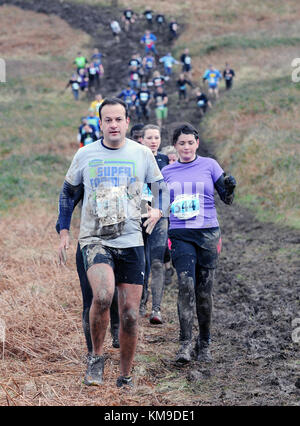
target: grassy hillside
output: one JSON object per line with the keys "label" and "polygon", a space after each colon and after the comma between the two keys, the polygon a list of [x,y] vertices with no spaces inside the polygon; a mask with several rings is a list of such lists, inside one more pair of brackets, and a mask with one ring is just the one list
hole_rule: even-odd
{"label": "grassy hillside", "polygon": [[1,116],[0,125],[1,138],[0,143],[0,212],[28,199],[47,199],[52,205],[56,203],[58,190],[70,160],[70,153],[77,148],[76,132],[80,117],[87,113],[87,102],[82,101],[75,105],[70,92],[63,95],[61,92],[69,79],[74,57],[80,47],[85,48],[90,38],[82,32],[73,30],[59,17],[42,15],[7,5],[1,7],[0,23],[1,21],[0,50],[5,52],[7,71],[7,82],[0,85],[0,112]]}
{"label": "grassy hillside", "polygon": [[[193,57],[195,83],[202,84],[202,74],[210,62],[221,70],[228,61],[237,73],[233,91],[223,95],[200,125],[205,141],[211,145],[221,163],[237,177],[239,184],[237,200],[253,209],[261,220],[281,221],[291,226],[300,227],[299,216],[299,153],[299,85],[291,82],[291,60],[298,56],[300,11],[296,0],[281,1],[277,0],[245,2],[209,0],[188,0],[184,2],[125,0],[119,2],[120,9],[130,5],[136,12],[142,12],[148,7],[175,17],[184,25],[184,30],[174,46],[173,53],[178,57],[184,47],[189,47]],[[5,209],[19,201],[33,197],[49,197],[52,203],[57,195],[57,191],[69,160],[71,150],[76,149],[75,138],[76,129],[80,116],[85,114],[88,103],[83,101],[75,105],[69,93],[63,96],[58,95],[68,79],[74,56],[80,47],[87,53],[89,39],[87,35],[71,28],[63,21],[52,15],[47,18],[35,18],[36,26],[30,24],[33,12],[26,12],[26,16],[17,9],[3,6],[1,16],[0,47],[6,46],[5,55],[8,66],[8,82],[1,86],[1,118],[0,173],[1,192],[0,209]],[[85,4],[96,5],[110,5],[111,1],[86,0]],[[17,32],[10,30],[17,19]],[[82,4],[83,0],[73,0]]]}

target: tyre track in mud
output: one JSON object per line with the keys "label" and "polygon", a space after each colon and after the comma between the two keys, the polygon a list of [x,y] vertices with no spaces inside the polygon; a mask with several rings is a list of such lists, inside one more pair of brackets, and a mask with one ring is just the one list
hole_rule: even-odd
{"label": "tyre track in mud", "polygon": [[[299,343],[292,341],[292,321],[300,317],[300,266],[299,262],[300,232],[289,228],[258,222],[248,210],[235,204],[228,206],[217,204],[223,240],[223,247],[214,290],[214,307],[212,333],[212,350],[214,361],[211,367],[200,367],[195,362],[181,369],[182,374],[191,382],[200,383],[199,392],[207,392],[210,396],[206,403],[217,405],[299,405],[300,391],[296,386],[296,381],[300,376]],[[105,61],[111,57],[111,67],[106,69],[104,84],[108,94],[114,94],[123,87],[127,77],[127,65],[130,55],[140,48],[139,39],[145,28],[143,23],[137,22],[134,30],[118,45],[114,44],[109,27],[110,19],[120,14],[110,8],[97,8],[86,5],[72,5],[66,2],[53,1],[25,2],[14,0],[7,2],[0,0],[0,5],[8,4],[42,13],[58,15],[73,27],[88,32],[93,38],[95,43],[106,56]],[[170,96],[169,115],[169,123],[165,132],[165,138],[169,135],[175,121],[192,121],[198,128],[199,120],[195,114],[193,105],[187,104],[186,108],[180,109],[176,104],[175,87],[172,81],[167,88],[175,93]],[[207,147],[202,140],[203,150],[200,154],[214,156],[211,146]],[[161,45],[169,45],[166,36],[158,44],[158,53],[165,53]],[[172,370],[173,364],[166,359],[165,363]],[[169,312],[170,317],[176,317],[176,312]]]}

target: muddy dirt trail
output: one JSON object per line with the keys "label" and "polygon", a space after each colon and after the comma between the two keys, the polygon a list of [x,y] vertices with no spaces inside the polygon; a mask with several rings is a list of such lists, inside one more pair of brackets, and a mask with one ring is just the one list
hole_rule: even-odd
{"label": "muddy dirt trail", "polygon": [[[151,387],[152,398],[145,399],[142,393],[137,391],[132,401],[139,404],[177,405],[299,405],[300,399],[299,379],[300,375],[299,346],[300,335],[296,319],[300,317],[300,275],[299,254],[300,232],[266,223],[259,223],[249,211],[235,204],[229,207],[218,203],[218,210],[223,240],[223,247],[214,290],[214,308],[212,334],[212,350],[214,361],[208,368],[195,362],[180,368],[173,361],[174,352],[177,348],[178,330],[176,304],[177,289],[175,281],[166,291],[163,309],[166,324],[157,328],[149,325],[148,318],[142,320],[141,334],[143,341],[138,349],[137,370],[140,377],[148,377],[144,385]],[[115,94],[122,89],[127,77],[127,66],[130,56],[137,49],[141,51],[139,40],[145,28],[143,21],[136,23],[134,32],[129,32],[119,45],[115,45],[108,26],[110,19],[121,14],[109,8],[91,8],[87,6],[70,5],[66,2],[46,1],[32,2],[12,1],[6,2],[0,1],[0,5],[8,3],[39,12],[57,14],[72,26],[89,33],[106,57],[104,62],[110,61],[109,73],[104,82],[106,93]],[[175,121],[196,121],[193,102],[180,109],[176,102],[178,96],[174,93],[170,98],[170,113],[166,136]],[[188,384],[189,392],[182,388],[183,399],[172,397],[172,393],[168,393],[173,380],[179,378]],[[158,43],[158,53],[165,53],[168,41],[165,35]],[[160,362],[152,363],[149,359],[151,352],[160,354]],[[202,140],[203,153],[213,156],[212,147],[207,148]],[[117,405],[128,404],[128,399],[115,399]],[[169,378],[165,388],[156,385],[167,377]],[[174,82],[168,85],[168,94],[174,91]],[[93,402],[101,405],[103,401],[95,391],[98,396]],[[84,352],[82,339],[80,350]],[[114,355],[116,365],[119,357]],[[90,399],[93,393],[89,391]]]}

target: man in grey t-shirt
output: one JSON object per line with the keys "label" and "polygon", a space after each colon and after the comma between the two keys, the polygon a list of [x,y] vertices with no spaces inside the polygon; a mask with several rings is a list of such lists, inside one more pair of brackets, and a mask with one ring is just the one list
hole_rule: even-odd
{"label": "man in grey t-shirt", "polygon": [[[69,245],[69,230],[73,207],[73,202],[77,190],[84,185],[84,196],[81,219],[79,241],[89,282],[93,292],[93,300],[90,311],[90,324],[93,347],[93,354],[89,357],[87,370],[84,381],[88,385],[101,385],[104,367],[103,346],[105,335],[109,320],[109,310],[116,283],[118,287],[120,324],[120,366],[121,374],[117,381],[117,386],[132,385],[130,374],[137,343],[139,306],[144,280],[144,253],[141,229],[141,198],[143,183],[159,182],[163,179],[153,155],[149,149],[125,137],[129,122],[126,104],[120,99],[113,98],[104,100],[99,109],[99,113],[103,138],[80,149],[75,155],[66,176],[59,202],[60,216],[60,235],[59,260],[66,262],[65,251]],[[150,234],[163,213],[158,209],[148,207],[147,218],[144,225]]]}

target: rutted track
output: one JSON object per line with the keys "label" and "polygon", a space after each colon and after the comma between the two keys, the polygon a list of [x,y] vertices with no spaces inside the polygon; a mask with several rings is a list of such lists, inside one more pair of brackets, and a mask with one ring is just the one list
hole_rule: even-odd
{"label": "rutted track", "polygon": [[[292,320],[300,317],[299,297],[300,293],[300,275],[299,254],[300,232],[270,224],[260,223],[245,209],[234,204],[233,206],[218,205],[219,215],[223,237],[223,248],[214,293],[214,305],[212,347],[214,362],[210,368],[203,368],[196,363],[181,369],[181,374],[195,385],[195,390],[199,395],[199,404],[252,405],[298,405],[300,400],[300,391],[295,385],[297,379],[300,375],[299,352],[299,343],[292,341]],[[139,39],[144,29],[143,23],[137,23],[134,31],[116,47],[113,43],[109,27],[110,20],[117,14],[110,8],[97,8],[86,5],[71,5],[66,2],[53,1],[25,2],[14,0],[7,2],[0,0],[0,4],[11,4],[38,12],[57,14],[75,28],[84,30],[90,34],[108,59],[109,56],[111,65],[104,82],[106,93],[115,93],[123,87],[127,76],[127,65],[130,54],[139,48]],[[178,108],[174,99],[171,97],[169,122],[171,127],[173,121],[194,121],[193,107],[189,105],[183,109]],[[165,306],[166,318],[176,321],[176,292],[174,287],[173,295],[169,292],[168,297],[173,299],[172,306]],[[166,357],[163,362],[170,373],[176,368],[171,360]],[[167,346],[168,339],[165,330],[161,328],[161,340]],[[159,52],[163,43],[167,43],[166,38],[158,44]],[[153,376],[159,379],[159,372],[152,371]],[[149,341],[155,351],[155,341]],[[177,339],[177,335],[173,335],[172,340]],[[160,345],[162,352],[164,346]]]}

